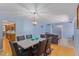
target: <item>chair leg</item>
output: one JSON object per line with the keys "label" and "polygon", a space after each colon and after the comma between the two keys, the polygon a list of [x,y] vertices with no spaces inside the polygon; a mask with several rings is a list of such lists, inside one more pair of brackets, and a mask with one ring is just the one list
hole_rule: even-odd
{"label": "chair leg", "polygon": [[54,49],[48,48],[46,51],[45,56],[49,55],[52,51]]}

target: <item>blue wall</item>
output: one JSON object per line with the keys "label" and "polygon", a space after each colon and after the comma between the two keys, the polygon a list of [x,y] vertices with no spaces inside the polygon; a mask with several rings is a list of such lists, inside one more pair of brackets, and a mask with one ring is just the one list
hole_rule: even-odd
{"label": "blue wall", "polygon": [[[63,34],[63,37],[66,38],[72,38],[72,37],[74,34],[74,23],[73,22],[71,23],[67,23],[55,24],[52,25],[52,33],[60,35]],[[60,27],[57,26],[62,26],[62,30]],[[62,32],[62,33],[61,34],[61,32]]]}
{"label": "blue wall", "polygon": [[74,33],[74,38],[75,50],[76,53],[75,54],[79,56],[79,29],[77,29],[77,23],[75,22],[77,22],[75,18],[74,27],[75,27],[74,30],[75,28]]}
{"label": "blue wall", "polygon": [[78,55],[79,57],[79,30],[77,29],[76,28],[74,34],[75,32],[74,36],[74,40],[75,48],[76,55]]}
{"label": "blue wall", "polygon": [[63,37],[68,38],[72,38],[72,37],[74,34],[74,24],[72,23],[66,23],[64,24],[63,25]]}
{"label": "blue wall", "polygon": [[[2,16],[1,15],[0,20],[8,20],[12,21],[16,23],[16,33],[17,35],[30,34],[36,34],[45,33],[46,32],[51,33],[51,30],[49,29],[51,29],[51,25],[47,25],[47,24],[42,22],[38,22],[37,26],[33,26],[32,22],[33,21],[29,20],[19,17],[10,17],[4,16],[6,17]],[[63,28],[63,36],[66,37],[72,37],[74,30],[73,23],[64,23],[66,24],[62,24]],[[52,28],[52,30],[53,32],[52,33],[54,32],[55,32],[57,33],[56,29],[55,31],[54,31],[53,30],[55,28]],[[55,24],[55,26],[56,26],[56,25]]]}
{"label": "blue wall", "polygon": [[[24,21],[24,30],[23,31],[24,31],[24,34],[37,34],[38,35],[42,33],[44,33],[47,32],[47,30],[48,28],[47,28],[47,25],[41,22],[38,22],[38,24],[36,26],[33,26],[32,21],[29,20],[29,21],[26,20]],[[46,28],[47,28],[47,29]]]}
{"label": "blue wall", "polygon": [[16,33],[18,37],[18,35],[31,34],[39,34],[47,32],[51,32],[48,30],[51,29],[46,27],[49,27],[45,24],[47,23],[39,22],[38,23],[36,26],[33,26],[32,21],[24,18],[18,17],[13,17],[9,16],[11,17],[7,16],[0,16],[0,20],[8,20],[13,22],[16,23]]}
{"label": "blue wall", "polygon": [[61,28],[58,27],[58,25],[54,25],[53,23],[52,28],[52,33],[56,35],[59,35],[60,38],[62,34],[61,32],[62,32]]}

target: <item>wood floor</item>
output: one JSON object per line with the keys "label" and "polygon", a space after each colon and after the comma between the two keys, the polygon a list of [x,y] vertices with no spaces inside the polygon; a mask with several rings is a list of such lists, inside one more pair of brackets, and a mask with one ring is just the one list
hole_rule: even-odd
{"label": "wood floor", "polygon": [[[51,44],[51,48],[53,49],[50,55],[48,56],[74,56],[75,55],[74,48],[70,48],[59,46],[60,45]],[[4,54],[4,53],[0,51],[0,56],[8,56],[10,55]]]}
{"label": "wood floor", "polygon": [[75,54],[74,48],[70,48],[64,47],[59,45],[51,44],[51,48],[53,49],[50,55],[51,56],[74,56]]}

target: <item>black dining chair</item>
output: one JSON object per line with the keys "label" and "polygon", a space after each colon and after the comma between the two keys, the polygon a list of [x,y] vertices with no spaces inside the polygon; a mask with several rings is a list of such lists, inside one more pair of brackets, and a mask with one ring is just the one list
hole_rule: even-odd
{"label": "black dining chair", "polygon": [[17,41],[24,40],[25,40],[25,36],[24,35],[22,36],[17,36]]}
{"label": "black dining chair", "polygon": [[50,35],[47,39],[46,48],[45,47],[46,54],[45,52],[46,55],[50,54],[53,49],[51,49],[51,45],[52,37]]}
{"label": "black dining chair", "polygon": [[40,41],[39,44],[40,44],[39,47],[37,54],[39,56],[45,56],[45,51],[47,40],[42,40],[44,41]]}
{"label": "black dining chair", "polygon": [[28,39],[32,38],[32,35],[26,35],[26,39]]}
{"label": "black dining chair", "polygon": [[45,34],[41,34],[40,37],[41,38],[46,38],[46,35]]}
{"label": "black dining chair", "polygon": [[32,55],[35,56],[45,56],[45,52],[46,48],[45,50],[46,46],[47,40],[42,40],[44,41],[41,41],[37,44],[32,47]]}
{"label": "black dining chair", "polygon": [[30,51],[29,48],[25,49],[24,49],[17,45],[19,44],[15,43],[14,43],[10,41],[9,41],[12,52],[12,55],[15,56],[27,56],[32,55],[28,52]]}
{"label": "black dining chair", "polygon": [[9,42],[11,48],[12,54],[12,56],[20,56],[21,54],[20,55],[20,50],[18,48],[17,43],[12,43],[14,42],[10,41]]}
{"label": "black dining chair", "polygon": [[39,47],[39,43],[35,45],[34,45],[31,50],[32,52],[32,56],[37,56],[38,54],[37,55]]}

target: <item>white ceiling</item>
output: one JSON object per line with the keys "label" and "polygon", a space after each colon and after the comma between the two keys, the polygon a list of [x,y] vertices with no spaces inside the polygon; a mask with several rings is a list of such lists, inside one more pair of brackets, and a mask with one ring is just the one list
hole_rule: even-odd
{"label": "white ceiling", "polygon": [[43,21],[47,20],[54,23],[57,22],[64,22],[65,20],[65,22],[70,20],[74,18],[76,14],[76,12],[77,4],[70,4],[64,3],[66,4],[56,3],[46,3],[48,4],[42,3],[34,4],[30,3],[32,4],[26,3],[22,4],[24,3],[20,4],[22,3],[18,4],[14,3],[8,3],[10,4],[6,3],[3,3],[5,4],[0,4],[0,16],[12,16],[12,17],[16,16],[17,18],[17,16],[26,18],[26,20],[29,19],[33,19],[33,15],[34,17],[33,13],[35,10],[35,5],[37,5],[38,16],[36,16],[36,18],[39,22],[39,20],[45,20]]}

